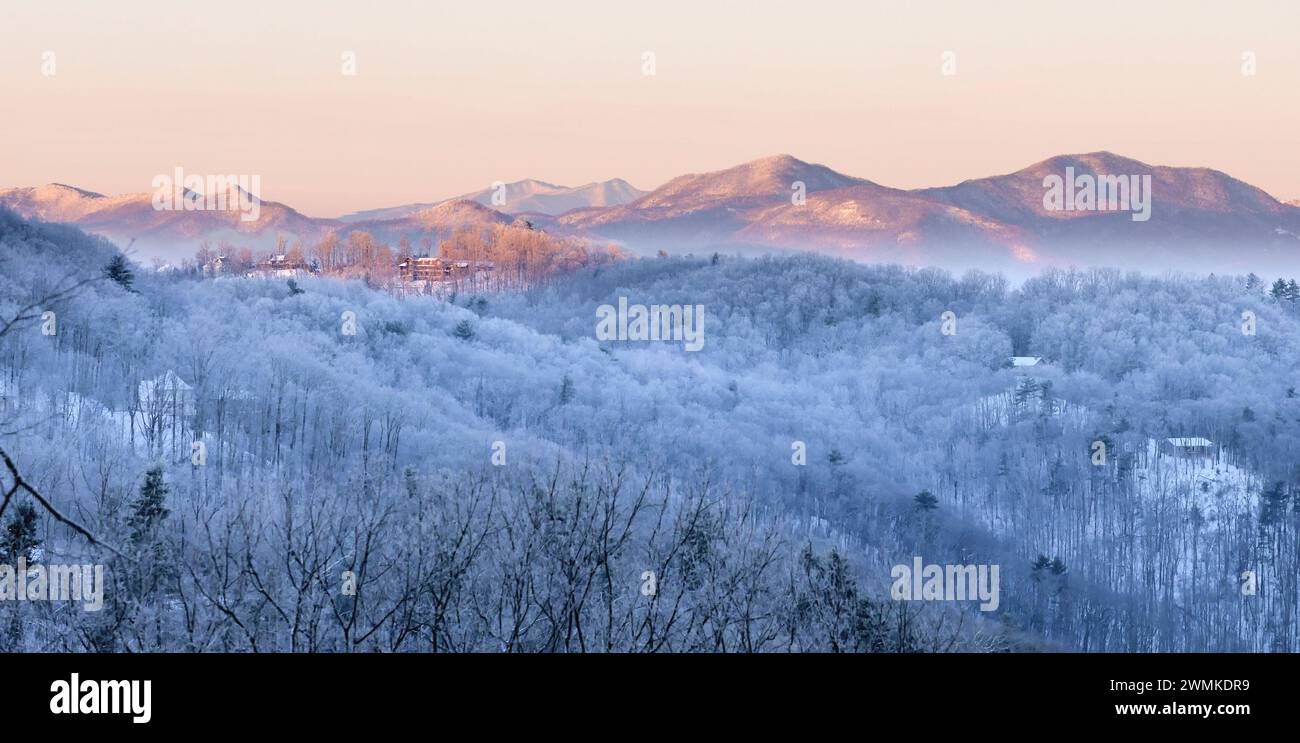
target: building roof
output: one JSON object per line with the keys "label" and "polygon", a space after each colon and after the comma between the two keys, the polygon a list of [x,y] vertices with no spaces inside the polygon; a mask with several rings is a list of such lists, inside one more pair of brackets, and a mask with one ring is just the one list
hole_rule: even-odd
{"label": "building roof", "polygon": [[1208,447],[1214,445],[1211,440],[1201,437],[1175,437],[1165,439],[1168,443],[1176,447]]}
{"label": "building roof", "polygon": [[151,393],[155,390],[161,390],[165,392],[188,391],[193,388],[172,371],[169,370],[161,376],[152,380],[143,380],[139,383],[142,396],[147,393]]}
{"label": "building roof", "polygon": [[1035,366],[1045,362],[1042,357],[1032,356],[1013,356],[1009,358],[1014,367]]}

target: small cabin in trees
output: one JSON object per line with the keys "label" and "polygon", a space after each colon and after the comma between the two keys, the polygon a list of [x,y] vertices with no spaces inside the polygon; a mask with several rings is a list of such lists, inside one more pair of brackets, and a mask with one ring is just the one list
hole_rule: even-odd
{"label": "small cabin in trees", "polygon": [[276,276],[289,277],[312,273],[314,269],[300,254],[288,255],[284,254],[275,254],[267,257],[258,263],[254,272]]}
{"label": "small cabin in trees", "polygon": [[1187,459],[1214,458],[1216,454],[1216,450],[1212,441],[1203,437],[1176,437],[1163,439],[1160,446],[1161,453],[1165,455]]}
{"label": "small cabin in trees", "polygon": [[223,273],[226,269],[228,261],[227,255],[218,255],[202,265],[202,270],[204,274],[219,275]]}
{"label": "small cabin in trees", "polygon": [[187,418],[194,416],[196,408],[194,388],[169,369],[162,375],[154,379],[142,380],[138,387],[139,408],[147,413],[183,416]]}
{"label": "small cabin in trees", "polygon": [[436,257],[409,257],[398,264],[398,273],[403,279],[411,281],[430,281],[437,282],[448,281],[472,274],[477,275],[494,269],[494,264],[486,261],[454,261]]}

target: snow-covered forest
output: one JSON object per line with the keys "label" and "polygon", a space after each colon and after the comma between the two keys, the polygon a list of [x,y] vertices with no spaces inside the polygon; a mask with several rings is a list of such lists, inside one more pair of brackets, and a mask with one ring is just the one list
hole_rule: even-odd
{"label": "snow-covered forest", "polygon": [[[6,453],[1,561],[105,562],[111,578],[100,613],[57,602],[0,602],[0,650],[147,651],[1027,651],[1300,650],[1300,298],[1269,276],[1149,276],[1104,270],[1047,272],[1014,288],[998,275],[872,266],[808,255],[750,258],[711,255],[625,260],[586,268],[511,292],[400,297],[338,278],[223,278],[113,266],[116,249],[69,227],[32,223],[0,210],[0,448]],[[968,604],[891,601],[890,568],[913,560],[1001,565],[1001,606],[990,614]],[[678,344],[597,341],[596,308],[619,301],[704,306],[706,344],[693,354]],[[1187,454],[1168,441],[1209,441]],[[1041,357],[1035,366],[1012,366],[1010,357]]]}

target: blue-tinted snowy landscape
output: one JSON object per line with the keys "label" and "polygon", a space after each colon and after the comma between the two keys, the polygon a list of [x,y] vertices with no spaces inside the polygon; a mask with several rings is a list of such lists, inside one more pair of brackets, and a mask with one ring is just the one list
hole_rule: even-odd
{"label": "blue-tinted snowy landscape", "polygon": [[[1033,708],[1070,727],[1058,698],[1083,711],[1189,693],[1147,682],[1246,682],[1277,653],[1300,652],[1300,45],[1300,2],[971,2],[944,0],[438,2],[112,3],[18,0],[0,5],[0,660],[28,653],[78,654],[14,677],[76,715],[80,684],[157,681],[160,718],[183,719],[182,694],[251,718],[308,708],[373,724],[395,709],[429,715],[462,707],[446,695],[402,702],[395,670],[343,670],[339,657],[270,658],[276,671],[225,664],[224,654],[530,653],[999,654],[936,673],[931,657],[869,658],[848,705],[762,689],[790,711],[876,703],[895,720],[1000,723]],[[404,655],[404,669],[480,697],[503,678]],[[730,691],[777,676],[820,695],[819,674],[745,672],[715,684]],[[1185,674],[1172,654],[1232,653]],[[532,720],[515,702],[553,683],[517,682],[510,717]],[[1250,706],[1238,686],[1207,702]],[[174,670],[136,664],[185,653]],[[674,671],[668,689],[707,678]],[[960,683],[932,696],[939,675]]]}
{"label": "blue-tinted snowy landscape", "polygon": [[[1152,276],[1101,269],[1049,271],[1015,286],[996,274],[864,265],[810,254],[745,258],[719,254],[629,258],[583,267],[514,290],[395,294],[353,278],[207,275],[199,268],[154,271],[122,262],[106,240],[0,213],[0,413],[6,459],[4,561],[108,564],[102,610],[37,601],[0,603],[5,650],[108,651],[705,651],[1294,650],[1298,631],[1296,496],[1300,456],[1300,304],[1292,281],[1245,276]],[[703,306],[703,347],[691,353],[681,343],[597,340],[598,307],[620,300]],[[890,570],[916,556],[932,564],[1000,566],[998,606],[992,613],[967,600],[899,601]]]}

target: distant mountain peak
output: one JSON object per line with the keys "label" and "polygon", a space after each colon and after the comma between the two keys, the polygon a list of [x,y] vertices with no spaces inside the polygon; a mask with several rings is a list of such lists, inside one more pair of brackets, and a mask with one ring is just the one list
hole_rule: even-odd
{"label": "distant mountain peak", "polygon": [[105,198],[104,194],[98,193],[70,185],[56,182],[52,182],[37,188],[39,189],[60,190],[73,192],[83,197],[96,199],[99,198]]}
{"label": "distant mountain peak", "polygon": [[494,210],[473,200],[458,198],[438,203],[421,210],[415,214],[438,215],[465,214],[478,214],[487,216],[500,214]]}
{"label": "distant mountain peak", "polygon": [[474,201],[466,199],[454,199],[439,203],[400,218],[373,222],[356,223],[357,227],[363,228],[373,225],[380,228],[404,230],[405,229],[419,229],[444,231],[495,224],[507,224],[513,221],[511,217]]}
{"label": "distant mountain peak", "polygon": [[741,209],[786,202],[800,185],[805,193],[865,184],[870,182],[839,173],[823,165],[807,163],[787,154],[778,154],[750,161],[724,170],[680,176],[628,205],[628,209],[661,209],[665,216],[679,216],[711,209]]}
{"label": "distant mountain peak", "polygon": [[742,165],[742,167],[746,166],[757,167],[776,167],[781,168],[808,165],[808,163],[797,158],[787,153],[779,153],[758,158]]}
{"label": "distant mountain peak", "polygon": [[534,188],[538,188],[554,190],[567,190],[569,187],[548,182],[533,178],[526,178],[521,180],[503,184],[508,188],[512,186],[517,187],[524,187],[529,186]]}
{"label": "distant mountain peak", "polygon": [[479,191],[439,201],[411,204],[351,213],[339,218],[346,223],[403,218],[441,204],[459,200],[472,201],[505,214],[515,215],[529,212],[554,216],[576,209],[615,206],[633,201],[646,193],[620,178],[589,183],[576,187],[569,187],[531,178],[494,185]]}

